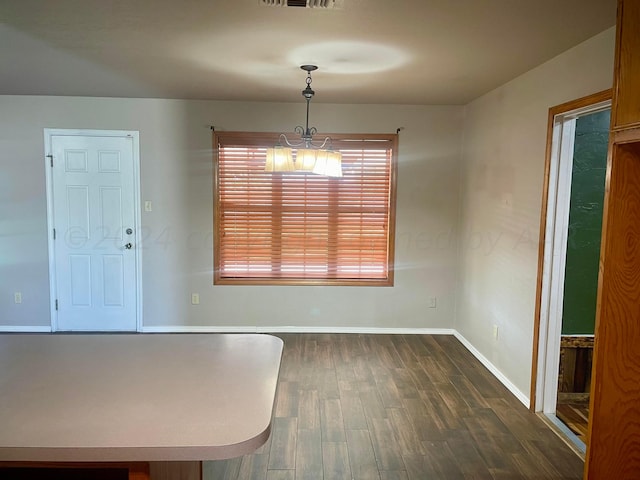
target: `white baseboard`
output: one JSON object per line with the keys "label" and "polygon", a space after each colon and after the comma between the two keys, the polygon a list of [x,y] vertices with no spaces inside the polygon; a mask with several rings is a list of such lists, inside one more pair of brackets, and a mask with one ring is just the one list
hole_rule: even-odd
{"label": "white baseboard", "polygon": [[0,325],[0,332],[3,333],[49,333],[52,331],[50,326],[18,326],[4,325]]}
{"label": "white baseboard", "polygon": [[360,327],[310,327],[288,326],[243,327],[223,326],[149,326],[141,328],[143,333],[315,333],[320,334],[324,333],[349,334],[414,334],[437,335],[453,335],[455,330],[451,329],[437,328],[382,328]]}
{"label": "white baseboard", "polygon": [[481,353],[463,336],[458,332],[454,330],[454,336],[491,372],[510,392],[528,408],[530,407],[530,398],[521,391],[492,363]]}
{"label": "white baseboard", "polygon": [[170,326],[143,326],[141,332],[142,333],[258,333],[257,327],[237,326],[179,326],[174,325]]}
{"label": "white baseboard", "polygon": [[314,327],[277,326],[273,327],[259,327],[258,330],[261,333],[317,333],[321,334],[325,333],[350,334],[416,334],[439,335],[453,335],[454,329],[432,328],[387,328],[365,327]]}

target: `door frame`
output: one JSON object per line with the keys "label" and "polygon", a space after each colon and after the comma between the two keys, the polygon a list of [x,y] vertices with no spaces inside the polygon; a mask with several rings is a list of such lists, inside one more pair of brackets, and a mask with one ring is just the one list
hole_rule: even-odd
{"label": "door frame", "polygon": [[[542,198],[539,239],[538,266],[534,326],[530,404],[530,410],[535,412],[546,411],[545,400],[549,400],[549,390],[553,388],[552,381],[549,377],[550,365],[559,358],[560,346],[560,338],[561,324],[558,325],[557,316],[549,315],[552,309],[557,310],[559,302],[553,296],[551,278],[552,272],[557,272],[565,262],[564,258],[553,259],[559,241],[562,247],[563,239],[557,236],[556,227],[557,202],[560,196],[567,202],[570,191],[558,191],[561,152],[559,146],[562,133],[562,125],[566,120],[611,107],[612,90],[608,89],[591,95],[550,108],[548,115],[547,138],[544,179]],[[557,377],[555,383],[555,393],[550,396],[557,399]],[[566,253],[566,231],[564,232],[564,249]],[[568,209],[564,214],[568,217]]]}
{"label": "door frame", "polygon": [[49,271],[50,303],[50,323],[52,332],[58,331],[56,302],[57,296],[56,286],[55,249],[53,233],[54,224],[53,203],[53,177],[51,169],[52,153],[52,136],[84,136],[121,137],[132,138],[133,181],[134,193],[133,203],[135,224],[134,232],[135,252],[135,277],[134,287],[136,291],[136,332],[142,332],[142,320],[142,238],[140,234],[141,216],[140,181],[140,158],[139,131],[119,130],[70,129],[44,128],[46,190],[47,204],[47,228]]}

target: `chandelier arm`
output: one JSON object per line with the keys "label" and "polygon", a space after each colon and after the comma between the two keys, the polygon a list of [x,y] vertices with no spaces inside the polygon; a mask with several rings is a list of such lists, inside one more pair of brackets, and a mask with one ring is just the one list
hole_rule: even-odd
{"label": "chandelier arm", "polygon": [[[285,134],[280,134],[279,139],[281,140],[279,140],[281,144],[285,144],[286,146],[296,148],[301,147],[305,145],[305,141],[297,142],[292,142],[287,138]],[[295,131],[300,134],[302,128],[303,127],[300,126],[296,127]]]}
{"label": "chandelier arm", "polygon": [[[315,142],[309,137],[302,135],[303,140],[299,142],[293,142],[288,139],[285,134],[280,134],[279,139],[280,143],[289,147],[296,148],[303,147],[308,148],[321,149],[325,149],[325,147],[331,148],[332,143],[332,139],[329,137],[325,137],[321,143]],[[300,126],[296,126],[295,132],[301,134],[302,128],[304,128]],[[316,133],[317,129],[313,126],[310,130],[312,134]]]}
{"label": "chandelier arm", "polygon": [[321,145],[320,145],[316,148],[323,149],[328,145],[328,146],[330,150],[332,142],[330,137],[325,137]]}

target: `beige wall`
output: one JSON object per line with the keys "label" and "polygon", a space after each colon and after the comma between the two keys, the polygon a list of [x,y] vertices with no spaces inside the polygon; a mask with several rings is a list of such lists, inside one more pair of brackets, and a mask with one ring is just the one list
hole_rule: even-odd
{"label": "beige wall", "polygon": [[[313,104],[310,122],[322,131],[388,133],[404,126],[400,135],[397,213],[396,281],[394,288],[344,287],[246,287],[212,286],[212,160],[210,124],[225,130],[266,131],[289,131],[304,120],[304,103],[284,104],[105,98],[0,96],[0,277],[0,326],[49,326],[49,303],[45,178],[43,128],[123,129],[140,131],[142,200],[152,200],[153,212],[142,212],[144,326],[191,326],[267,327],[271,326],[393,328],[451,328],[453,323],[457,245],[454,229],[457,221],[459,165],[463,107],[438,107]],[[190,305],[190,292],[200,293],[200,306]],[[438,296],[437,309],[427,308],[428,296]],[[14,291],[22,291],[23,304],[13,304]]]}
{"label": "beige wall", "polygon": [[[123,129],[140,131],[142,200],[153,200],[154,212],[141,214],[144,235],[143,266],[144,326],[264,327],[283,326],[342,328],[455,328],[519,390],[528,397],[530,375],[541,195],[548,107],[611,87],[614,33],[612,28],[463,107],[347,105],[313,104],[311,122],[323,132],[392,132],[402,126],[398,185],[396,283],[394,288],[339,287],[237,287],[212,285],[212,208],[210,124],[225,130],[290,131],[303,120],[304,105],[256,103],[62,97],[0,96],[0,326],[45,326],[49,324],[49,302],[43,128]],[[201,305],[190,306],[190,292],[200,293]],[[23,292],[23,304],[13,304],[13,291]],[[427,307],[429,296],[438,297],[437,309]],[[499,327],[498,341],[492,339],[493,324]]]}
{"label": "beige wall", "polygon": [[[460,265],[455,328],[521,391],[528,397],[530,383],[538,252],[538,245],[548,109],[553,106],[612,87],[613,72],[614,32],[613,27],[467,105],[464,132],[464,150],[461,172]],[[493,325],[498,325],[498,340],[493,339]]]}

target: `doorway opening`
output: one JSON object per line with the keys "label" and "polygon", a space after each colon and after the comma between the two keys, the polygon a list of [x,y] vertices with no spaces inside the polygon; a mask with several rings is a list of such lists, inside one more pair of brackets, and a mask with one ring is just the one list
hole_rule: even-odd
{"label": "doorway opening", "polygon": [[49,269],[51,300],[51,331],[141,331],[141,276],[139,168],[139,133],[134,131],[45,129],[45,157],[47,200],[47,214],[49,229]]}
{"label": "doorway opening", "polygon": [[559,428],[581,453],[585,454],[592,356],[593,350],[598,272],[608,141],[611,93],[606,91],[550,109],[544,195],[542,208],[536,315],[536,334],[532,386],[532,406],[536,412],[542,412]]}

